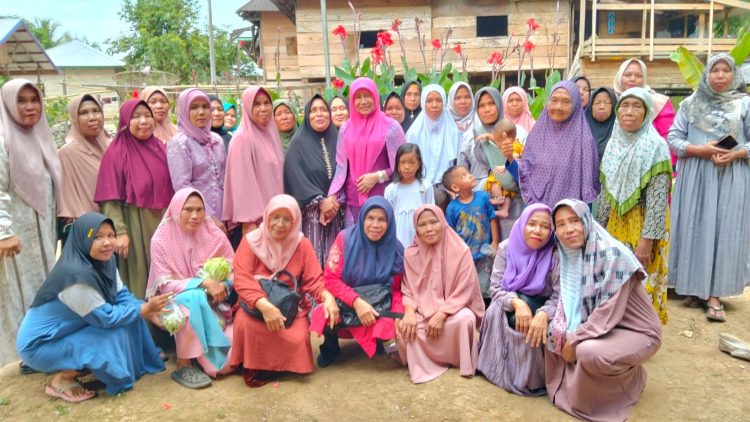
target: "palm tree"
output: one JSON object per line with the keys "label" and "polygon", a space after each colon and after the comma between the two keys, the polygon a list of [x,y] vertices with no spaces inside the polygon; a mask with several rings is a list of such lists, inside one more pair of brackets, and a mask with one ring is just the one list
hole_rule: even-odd
{"label": "palm tree", "polygon": [[61,36],[57,37],[56,34],[62,25],[53,19],[43,18],[34,18],[36,19],[32,22],[27,21],[27,25],[34,36],[38,39],[42,46],[46,49],[57,46],[74,38],[67,32],[63,33]]}

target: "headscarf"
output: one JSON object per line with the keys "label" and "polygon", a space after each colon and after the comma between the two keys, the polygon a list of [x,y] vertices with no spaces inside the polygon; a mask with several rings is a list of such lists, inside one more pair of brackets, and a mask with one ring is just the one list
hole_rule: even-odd
{"label": "headscarf", "polygon": [[530,296],[535,296],[543,292],[545,288],[547,275],[552,265],[552,256],[555,243],[552,239],[552,233],[545,244],[538,249],[533,249],[528,246],[525,240],[525,229],[528,221],[534,213],[542,211],[551,216],[551,209],[543,204],[533,204],[526,207],[514,224],[510,233],[507,249],[507,266],[502,279],[502,288],[507,291],[520,292]]}
{"label": "headscarf", "polygon": [[73,97],[68,106],[68,111],[71,124],[71,128],[66,137],[66,145],[58,151],[62,170],[61,187],[61,197],[59,202],[58,217],[76,218],[88,212],[99,212],[99,207],[93,200],[96,188],[96,183],[102,158],[109,144],[110,140],[103,128],[94,142],[87,140],[82,134],[78,118],[78,114],[81,104],[85,101],[93,101],[101,111],[101,106],[93,96],[87,94]]}
{"label": "headscarf", "polygon": [[[742,106],[740,99],[747,95],[746,83],[738,71],[733,57],[725,53],[721,53],[710,57],[696,92],[682,102],[681,107],[685,111],[689,124],[715,139],[719,139],[727,135],[731,135],[736,139],[740,139],[739,135],[742,128],[741,114]],[[728,64],[733,73],[733,79],[726,91],[720,93],[715,91],[707,81],[711,70],[720,60]]]}
{"label": "headscarf", "polygon": [[234,109],[235,111],[236,120],[235,124],[232,128],[228,129],[224,128],[230,132],[234,132],[238,127],[240,122],[240,114],[236,105],[232,103],[224,102],[223,107],[225,114],[230,110],[228,109]]}
{"label": "headscarf", "polygon": [[[188,88],[180,93],[178,100],[178,131],[184,133],[187,138],[192,139],[202,145],[211,145],[222,141],[220,137],[212,137],[212,133],[210,125],[211,115],[210,107],[211,102],[208,95],[198,88]],[[206,127],[200,128],[191,123],[190,118],[190,107],[195,100],[202,99],[208,104],[209,110],[209,123]]]}
{"label": "headscarf", "polygon": [[240,125],[229,146],[226,170],[224,203],[222,220],[233,222],[257,222],[263,215],[265,207],[272,197],[283,192],[283,166],[284,158],[280,140],[272,114],[266,126],[257,125],[251,118],[253,103],[259,92],[271,97],[261,86],[250,86],[242,93],[243,113]]}
{"label": "headscarf", "polygon": [[[213,125],[213,119],[211,119],[210,130],[215,133],[216,133],[223,138],[227,131],[224,127],[223,120],[221,126],[215,127]],[[209,101],[209,107],[212,108],[212,103],[215,102],[222,104],[222,111],[224,103],[219,96],[211,94],[212,95],[208,95]]]}
{"label": "headscarf", "polygon": [[405,250],[404,257],[405,276],[402,282],[403,305],[413,307],[427,320],[440,311],[452,316],[466,306],[473,312],[479,325],[485,310],[475,265],[469,248],[460,236],[449,226],[442,210],[437,205],[421,205],[415,212],[413,218],[415,230],[419,216],[426,211],[431,211],[438,219],[442,228],[441,238],[437,244],[429,246],[422,243],[419,237],[415,236],[414,243]]}
{"label": "headscarf", "polygon": [[606,199],[617,213],[622,216],[638,203],[645,188],[653,177],[662,173],[672,174],[672,165],[668,147],[651,123],[654,117],[650,93],[642,88],[630,88],[621,95],[616,107],[618,111],[623,100],[630,97],[638,99],[644,104],[646,111],[643,122],[640,128],[633,132],[628,132],[622,129],[618,120],[601,162],[601,177],[602,188],[606,194]]}
{"label": "headscarf", "polygon": [[273,102],[273,111],[272,113],[275,117],[275,113],[278,107],[283,106],[287,107],[293,116],[293,127],[290,131],[284,132],[279,129],[279,136],[285,151],[287,150],[291,139],[294,135],[298,129],[298,125],[297,121],[296,114],[292,105],[290,101],[286,99],[278,99]]}
{"label": "headscarf", "polygon": [[[345,97],[342,95],[336,95],[331,98],[330,102],[328,102],[329,106],[329,108],[332,108],[333,100],[337,99],[341,100],[347,110],[347,113],[349,113],[349,100]],[[347,120],[346,120],[336,129],[340,131],[343,124],[349,119],[347,116]],[[333,114],[332,116],[332,125],[334,125],[335,126],[333,122]]]}
{"label": "headscarf", "polygon": [[117,293],[117,261],[114,255],[106,262],[99,261],[91,257],[90,251],[97,232],[104,223],[110,224],[114,228],[114,223],[102,214],[90,212],[83,215],[74,222],[59,259],[34,298],[31,307],[37,307],[58,298],[59,294],[68,287],[77,284],[84,284],[96,290],[108,304],[113,304]]}
{"label": "headscarf", "polygon": [[113,141],[103,156],[98,177],[94,200],[99,203],[110,201],[123,201],[127,204],[149,209],[162,209],[168,206],[174,193],[168,168],[165,145],[153,135],[145,141],[136,139],[130,131],[129,126],[133,114],[138,105],[143,105],[151,112],[146,102],[140,99],[131,99],[124,102],[120,108],[118,131]]}
{"label": "headscarf", "polygon": [[594,220],[588,205],[581,201],[572,199],[564,199],[554,206],[553,217],[561,207],[568,206],[578,215],[584,226],[585,246],[579,249],[569,249],[560,242],[560,299],[551,328],[555,351],[560,353],[568,332],[575,331],[582,323],[586,321],[593,311],[617,293],[621,286],[637,273],[645,274],[643,267],[630,249],[612,236],[607,230]]}
{"label": "headscarf", "polygon": [[[404,113],[406,113],[406,110],[404,102],[400,95],[400,94],[395,91],[392,91],[386,96],[384,98],[381,102],[381,110],[385,113],[387,105],[391,98],[396,98],[401,104],[402,108],[404,108]],[[398,123],[404,125],[403,124],[406,120],[405,116],[403,120],[403,121]]]}
{"label": "headscarf", "polygon": [[[160,122],[155,121],[155,128],[154,135],[163,142],[168,143],[177,132],[178,128],[171,121],[169,110],[168,110],[164,120]],[[140,98],[144,100],[147,104],[149,98],[155,93],[161,93],[169,101],[167,93],[163,88],[155,86],[148,86],[141,91]]]}
{"label": "headscarf", "polygon": [[[478,110],[480,99],[484,94],[488,94],[493,101],[497,110],[497,119],[489,124],[482,123],[478,111],[475,118],[474,133],[475,138],[484,134],[492,134],[495,124],[500,120],[504,118],[502,97],[499,91],[492,87],[484,87],[477,91],[475,98],[475,102]],[[481,141],[481,145],[491,168],[505,164],[506,159],[502,152],[494,142],[490,141]]]}
{"label": "headscarf", "polygon": [[[416,85],[421,89],[421,84],[417,81],[405,81],[404,85],[401,88],[401,96],[404,101],[405,115],[404,122],[400,123],[405,133],[409,130],[411,126],[420,114],[422,110],[421,106],[419,106],[414,110],[408,110],[405,105],[405,96],[407,91],[411,85]],[[350,88],[350,97],[354,98],[353,92]],[[348,109],[353,110],[352,105]]]}
{"label": "headscarf", "polygon": [[571,81],[561,81],[553,86],[551,93],[559,89],[566,89],[573,102],[571,115],[561,123],[554,122],[549,116],[546,106],[528,137],[524,148],[523,163],[519,170],[522,194],[527,204],[542,202],[549,206],[564,198],[575,198],[590,203],[596,199],[599,189],[598,173],[599,169],[595,142],[584,116],[578,87]]}
{"label": "headscarf", "polygon": [[[366,200],[359,212],[358,223],[345,230],[344,239],[344,256],[343,279],[346,284],[353,287],[375,284],[391,284],[393,276],[404,272],[404,248],[397,238],[393,208],[387,200],[380,196],[373,196]],[[369,240],[364,231],[364,224],[367,213],[376,208],[384,210],[387,217],[387,230],[381,239],[376,242]]]}
{"label": "headscarf", "polygon": [[[445,171],[458,156],[462,138],[462,134],[456,126],[448,111],[444,106],[441,114],[437,120],[432,120],[424,111],[418,116],[407,134],[407,142],[417,145],[420,149],[423,163],[425,179],[432,185],[440,182]],[[437,92],[440,96],[444,105],[446,104],[446,93],[440,85],[432,84],[425,87],[421,93],[420,109],[425,109],[427,97],[430,93]]]}
{"label": "headscarf", "polygon": [[[600,87],[591,93],[589,106],[584,111],[585,117],[597,145],[597,151],[600,162],[612,133],[616,118],[616,114],[615,107],[617,103],[617,98],[615,93],[611,88]],[[596,96],[605,91],[610,97],[611,104],[612,104],[610,116],[604,122],[600,122],[593,117],[593,103]]]}
{"label": "headscarf", "polygon": [[[471,130],[476,110],[476,102],[474,99],[472,90],[469,84],[460,80],[452,85],[448,93],[448,98],[445,107],[453,119],[456,125],[461,133]],[[463,117],[458,115],[455,109],[454,104],[455,98],[459,89],[463,87],[467,89],[472,102],[469,112]]]}
{"label": "headscarf", "polygon": [[[527,94],[522,88],[514,86],[505,90],[502,96],[503,112],[504,116],[514,122],[518,126],[523,127],[527,134],[530,133],[535,123],[535,121],[530,111]],[[522,113],[517,117],[511,117],[509,113],[507,104],[511,94],[516,94],[521,98],[522,104]]]}
{"label": "headscarf", "polygon": [[[52,180],[56,201],[60,203],[61,175],[61,166],[48,122],[45,114],[42,94],[38,87],[30,81],[23,79],[12,79],[4,84],[0,90],[3,105],[0,109],[0,132],[3,136],[8,156],[10,181],[10,189],[41,216],[47,217],[47,210],[45,172],[45,167]],[[33,88],[37,93],[40,102],[41,110],[39,122],[29,129],[20,125],[21,119],[18,112],[17,101],[18,94],[26,86]]]}
{"label": "headscarf", "polygon": [[[578,76],[572,81],[575,83],[576,83],[580,80],[584,80],[586,83],[588,87],[589,91],[590,94],[591,90],[591,84],[589,80],[584,76]],[[591,96],[589,96],[589,100],[588,104],[582,106],[585,110],[591,103]]]}
{"label": "headscarf", "polygon": [[[301,212],[296,200],[289,195],[281,194],[273,197],[269,202],[264,211],[263,221],[259,227],[245,236],[250,248],[255,255],[268,269],[274,273],[283,270],[287,266],[303,237],[301,230]],[[276,210],[285,209],[292,213],[293,223],[287,236],[281,240],[274,239],[269,228],[271,216]]]}
{"label": "headscarf", "polygon": [[642,61],[636,58],[632,58],[624,61],[621,65],[615,77],[613,87],[617,95],[621,95],[624,90],[621,82],[623,74],[630,63],[634,62],[638,63],[641,68],[643,76],[643,84],[642,88],[646,89],[652,95],[652,99],[654,110],[653,112],[654,116],[658,116],[663,108],[669,100],[668,96],[656,92],[648,85],[647,70],[646,64]]}
{"label": "headscarf", "polygon": [[[326,197],[335,171],[335,156],[337,144],[338,131],[331,121],[327,129],[322,132],[315,131],[310,124],[310,111],[314,100],[319,99],[326,103],[321,94],[315,94],[305,106],[303,122],[291,140],[284,164],[284,191],[295,198],[301,207],[305,207],[314,199],[321,196]],[[330,109],[327,103],[328,110],[330,118]]]}

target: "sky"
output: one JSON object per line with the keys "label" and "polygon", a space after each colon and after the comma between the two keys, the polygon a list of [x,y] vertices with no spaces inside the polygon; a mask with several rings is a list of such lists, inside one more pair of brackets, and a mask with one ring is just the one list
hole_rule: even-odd
{"label": "sky", "polygon": [[[106,39],[114,38],[123,33],[127,33],[129,29],[128,23],[121,20],[118,15],[123,0],[2,0],[3,4],[0,8],[0,15],[15,15],[32,21],[36,18],[44,18],[53,19],[60,24],[59,35],[67,31],[80,37],[85,37],[90,41],[99,43],[105,51],[109,47],[105,43]],[[212,19],[215,27],[222,27],[230,31],[234,29],[248,26],[247,22],[242,20],[235,11],[247,2],[247,0],[212,0]],[[199,24],[207,25],[208,19],[208,0],[197,0],[200,8],[199,19]]]}

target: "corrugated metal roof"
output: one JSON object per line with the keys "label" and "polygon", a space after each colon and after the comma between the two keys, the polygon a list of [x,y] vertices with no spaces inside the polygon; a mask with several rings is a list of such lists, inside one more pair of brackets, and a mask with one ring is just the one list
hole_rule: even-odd
{"label": "corrugated metal roof", "polygon": [[279,9],[272,1],[268,0],[250,0],[238,9],[236,13],[240,14],[243,12],[252,12],[275,11],[279,11]]}
{"label": "corrugated metal roof", "polygon": [[26,75],[39,73],[40,75],[53,74],[60,74],[58,69],[38,41],[28,29],[22,19],[2,18],[0,22],[0,69],[4,68],[7,61],[9,75]]}
{"label": "corrugated metal roof", "polygon": [[72,40],[49,49],[47,53],[54,63],[61,68],[78,68],[82,67],[95,68],[122,68],[126,66],[124,62],[108,55],[78,40]]}

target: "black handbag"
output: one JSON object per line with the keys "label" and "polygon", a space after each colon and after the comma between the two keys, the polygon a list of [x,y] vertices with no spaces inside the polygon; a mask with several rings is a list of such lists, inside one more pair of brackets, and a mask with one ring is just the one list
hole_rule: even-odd
{"label": "black handbag", "polygon": [[[531,311],[532,316],[535,316],[538,309],[543,306],[550,297],[539,295],[531,296],[518,292],[517,294],[518,298],[525,302],[529,307]],[[508,320],[509,327],[515,329],[515,312],[506,312],[506,316]]]}
{"label": "black handbag", "polygon": [[[273,275],[270,279],[262,278],[258,280],[259,284],[266,295],[268,301],[279,309],[282,314],[286,319],[284,327],[288,328],[292,325],[299,311],[299,304],[301,300],[301,295],[297,292],[298,284],[296,278],[286,270],[281,270]],[[250,315],[263,321],[265,321],[262,314],[259,310],[250,308],[244,301],[240,301],[240,306]],[[289,284],[281,280],[281,276],[286,276],[292,281],[293,287],[290,287]]]}
{"label": "black handbag", "polygon": [[[390,311],[392,304],[392,290],[391,285],[373,284],[370,285],[355,287],[354,290],[360,298],[369,304],[379,313],[379,317],[394,318],[402,318],[404,313],[395,313]],[[337,305],[339,306],[342,325],[347,326],[354,327],[362,325],[355,310],[337,298]]]}

